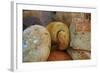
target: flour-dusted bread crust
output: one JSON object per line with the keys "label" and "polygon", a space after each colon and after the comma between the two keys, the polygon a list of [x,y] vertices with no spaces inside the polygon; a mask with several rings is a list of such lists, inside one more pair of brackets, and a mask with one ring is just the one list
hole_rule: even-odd
{"label": "flour-dusted bread crust", "polygon": [[91,53],[89,51],[77,50],[70,48],[71,49],[67,49],[67,51],[74,61],[75,60],[79,60],[90,59],[91,57]]}
{"label": "flour-dusted bread crust", "polygon": [[23,62],[33,62],[37,61],[35,62],[42,61],[46,61],[49,55],[51,46],[51,40],[50,35],[48,31],[45,27],[38,25],[34,25],[29,27],[23,31]]}
{"label": "flour-dusted bread crust", "polygon": [[65,23],[59,22],[52,22],[47,25],[47,29],[49,30],[51,37],[52,43],[57,45],[60,50],[63,50],[67,48],[69,44],[69,30],[67,26],[68,25],[63,24]]}
{"label": "flour-dusted bread crust", "polygon": [[84,50],[91,51],[91,25],[89,21],[84,19],[85,18],[80,19],[82,18],[78,18],[74,19],[73,17],[73,21],[71,25],[70,26],[70,31],[71,39],[70,46],[74,48],[75,49],[79,49]]}

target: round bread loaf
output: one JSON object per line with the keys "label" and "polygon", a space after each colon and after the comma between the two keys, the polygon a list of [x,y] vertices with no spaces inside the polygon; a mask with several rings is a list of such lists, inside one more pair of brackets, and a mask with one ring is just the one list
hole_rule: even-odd
{"label": "round bread loaf", "polygon": [[40,61],[44,61],[47,60],[48,57],[50,52],[51,44],[51,40],[50,35],[48,31],[45,27],[38,25],[34,25],[32,26],[31,26],[24,30],[23,35],[23,62],[32,62],[36,61],[36,62]]}
{"label": "round bread loaf", "polygon": [[66,60],[72,60],[72,59],[69,54],[66,53],[62,51],[52,51],[49,56],[48,59],[48,61],[60,61],[63,60],[61,61]]}
{"label": "round bread loaf", "polygon": [[52,43],[58,45],[58,49],[63,50],[64,50],[68,47],[69,43],[69,30],[67,26],[68,25],[63,24],[65,23],[59,22],[52,22],[47,25],[47,29],[49,30],[51,37]]}

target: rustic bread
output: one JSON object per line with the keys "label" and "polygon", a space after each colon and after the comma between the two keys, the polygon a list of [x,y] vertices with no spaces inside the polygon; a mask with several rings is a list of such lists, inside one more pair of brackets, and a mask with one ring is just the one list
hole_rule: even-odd
{"label": "rustic bread", "polygon": [[36,62],[40,61],[44,61],[47,60],[48,57],[50,52],[51,44],[51,40],[50,35],[48,31],[45,27],[38,25],[34,25],[29,27],[23,31],[23,62],[32,62],[36,61]]}

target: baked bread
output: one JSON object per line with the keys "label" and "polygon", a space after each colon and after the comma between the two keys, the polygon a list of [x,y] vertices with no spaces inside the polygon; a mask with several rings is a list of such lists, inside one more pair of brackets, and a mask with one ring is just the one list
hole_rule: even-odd
{"label": "baked bread", "polygon": [[48,31],[50,32],[51,38],[53,44],[57,45],[59,50],[64,50],[68,47],[69,43],[69,29],[68,28],[64,23],[60,22],[52,22],[48,24],[47,27]]}
{"label": "baked bread", "polygon": [[[73,17],[73,20],[70,26],[70,35],[71,35],[71,42],[70,42],[70,46],[73,47],[75,49],[87,50],[87,51],[91,51],[91,25],[90,22],[88,20],[84,18],[84,14],[82,14],[83,16],[82,18],[81,17],[78,17],[78,15],[76,14],[77,17]],[[75,16],[75,14],[73,16]],[[80,16],[82,16],[80,15]]]}
{"label": "baked bread", "polygon": [[70,48],[71,49],[67,49],[67,51],[74,61],[75,60],[84,60],[92,58],[91,57],[91,53],[89,51],[77,50]]}
{"label": "baked bread", "polygon": [[23,31],[23,62],[35,62],[42,61],[46,61],[49,55],[51,46],[51,40],[50,35],[48,31],[45,27],[38,25],[34,25],[29,27]]}
{"label": "baked bread", "polygon": [[48,61],[61,61],[68,60],[72,60],[71,56],[69,54],[62,51],[52,51],[49,56],[48,59]]}

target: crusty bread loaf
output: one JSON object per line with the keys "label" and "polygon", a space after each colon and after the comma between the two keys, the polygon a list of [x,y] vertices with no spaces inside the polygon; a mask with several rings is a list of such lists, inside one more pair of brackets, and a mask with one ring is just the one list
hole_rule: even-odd
{"label": "crusty bread loaf", "polygon": [[74,61],[75,60],[84,60],[92,58],[91,57],[91,53],[89,51],[77,50],[70,48],[71,49],[67,49],[67,51]]}
{"label": "crusty bread loaf", "polygon": [[52,22],[47,25],[47,29],[49,30],[51,36],[52,44],[56,44],[60,50],[64,50],[68,47],[69,43],[69,29],[68,28],[64,23],[60,22]]}
{"label": "crusty bread loaf", "polygon": [[23,35],[23,62],[32,62],[36,61],[36,62],[40,61],[44,61],[47,60],[48,57],[50,52],[51,44],[51,40],[50,35],[48,31],[45,27],[38,25],[34,25],[32,26],[31,26],[24,30]]}
{"label": "crusty bread loaf", "polygon": [[[81,15],[83,15],[82,19],[81,16],[79,17],[73,17],[73,21],[70,26],[70,31],[71,39],[70,46],[74,48],[74,49],[78,49],[91,51],[91,25],[89,21],[83,18],[84,16],[84,14]],[[73,15],[75,16],[75,14]],[[77,16],[78,16],[78,15],[77,14]]]}

